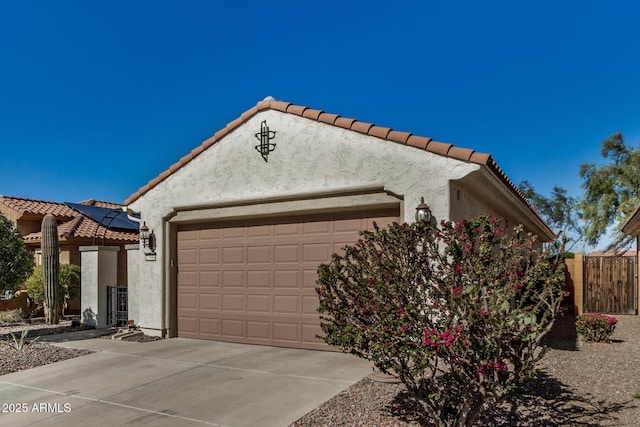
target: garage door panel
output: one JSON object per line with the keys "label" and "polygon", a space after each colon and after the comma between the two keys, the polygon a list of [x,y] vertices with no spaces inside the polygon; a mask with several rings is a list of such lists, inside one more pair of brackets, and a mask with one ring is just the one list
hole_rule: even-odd
{"label": "garage door panel", "polygon": [[194,287],[197,286],[198,275],[198,271],[180,271],[178,274],[178,280],[181,284],[183,287],[190,286]]}
{"label": "garage door panel", "polygon": [[278,269],[273,272],[274,276],[274,289],[297,289],[299,285],[299,272],[297,264],[295,267],[290,267],[293,268],[288,270],[284,269]]}
{"label": "garage door panel", "polygon": [[200,271],[198,277],[199,282],[198,283],[199,287],[203,288],[212,289],[218,289],[220,286],[220,275],[218,270],[211,271],[205,270],[207,271]]}
{"label": "garage door panel", "polygon": [[274,295],[273,300],[273,314],[295,314],[299,313],[299,295]]}
{"label": "garage door panel", "polygon": [[300,224],[296,223],[292,223],[290,224],[275,224],[273,233],[274,237],[291,236],[297,236],[300,231]]}
{"label": "garage door panel", "polygon": [[243,320],[229,319],[222,319],[222,334],[224,337],[241,338],[245,338],[245,322],[247,322]]}
{"label": "garage door panel", "polygon": [[247,338],[250,339],[264,340],[266,343],[272,339],[271,326],[270,322],[266,321],[247,321],[246,324]]}
{"label": "garage door panel", "polygon": [[216,310],[220,308],[220,295],[218,294],[198,293],[199,303],[199,309],[209,309]]}
{"label": "garage door panel", "polygon": [[221,261],[220,258],[220,248],[207,248],[205,249],[200,249],[198,255],[199,256],[198,261],[200,265],[205,265],[210,264],[215,265],[219,265]]}
{"label": "garage door panel", "polygon": [[244,287],[244,283],[245,271],[243,270],[223,270],[222,273],[222,288],[239,288]]}
{"label": "garage door panel", "polygon": [[178,321],[180,322],[181,328],[181,332],[192,333],[197,333],[197,323],[198,323],[195,317],[187,316],[178,316]]}
{"label": "garage door panel", "polygon": [[224,239],[230,239],[230,240],[242,238],[245,236],[245,228],[243,227],[227,227],[229,228],[225,228],[221,229],[222,233],[221,238]]}
{"label": "garage door panel", "polygon": [[198,250],[195,248],[188,248],[186,249],[182,249],[178,250],[178,256],[182,265],[186,266],[189,265],[198,265]]}
{"label": "garage door panel", "polygon": [[274,264],[283,263],[295,263],[299,262],[300,258],[300,250],[299,245],[295,244],[291,245],[275,245],[273,249],[274,251]]}
{"label": "garage door panel", "polygon": [[222,311],[244,311],[244,307],[245,295],[243,294],[222,294]]}
{"label": "garage door panel", "polygon": [[273,225],[257,225],[259,226],[250,227],[247,232],[247,236],[250,238],[271,237],[273,236]]}
{"label": "garage door panel", "polygon": [[351,235],[356,234],[366,226],[360,218],[355,219],[339,220],[334,222],[334,234],[338,236],[342,234],[347,234]]}
{"label": "garage door panel", "polygon": [[324,236],[329,237],[332,233],[332,222],[328,221],[314,221],[310,222],[303,223],[303,234],[306,236],[312,235],[315,236]]}
{"label": "garage door panel", "polygon": [[311,344],[316,343],[320,340],[316,336],[324,336],[321,327],[317,324],[302,324],[302,339],[303,343]]}
{"label": "garage door panel", "polygon": [[198,324],[199,330],[197,331],[201,334],[207,335],[211,337],[220,336],[220,319],[215,317],[211,318],[201,317],[200,316]]}
{"label": "garage door panel", "polygon": [[326,262],[330,258],[332,251],[332,245],[329,243],[312,243],[308,244],[303,244],[303,252],[302,261],[306,263],[312,262],[317,263]]}
{"label": "garage door panel", "polygon": [[178,232],[178,293],[177,310],[178,334],[185,337],[313,349],[331,349],[315,336],[322,334],[317,311],[319,301],[315,292],[318,264],[331,261],[331,254],[356,241],[361,230],[375,218],[380,224],[389,215],[388,222],[397,221],[398,209],[386,212],[358,213],[354,212],[268,220],[241,221],[209,226],[188,226]]}
{"label": "garage door panel", "polygon": [[247,284],[248,288],[271,288],[271,283],[272,271],[268,270],[259,270],[255,271],[247,271]]}
{"label": "garage door panel", "polygon": [[184,290],[178,295],[177,307],[179,308],[189,308],[196,309],[198,305],[198,293],[194,291],[190,292],[189,290]]}
{"label": "garage door panel", "polygon": [[203,241],[212,241],[219,240],[221,236],[221,230],[219,229],[211,228],[213,229],[208,229],[200,230],[198,233],[198,240]]}
{"label": "garage door panel", "polygon": [[317,314],[317,310],[319,306],[319,298],[315,295],[308,295],[306,296],[302,296],[302,314],[312,315]]}
{"label": "garage door panel", "polygon": [[267,245],[262,246],[249,246],[247,249],[247,262],[252,264],[261,263],[271,263],[272,259],[271,253],[272,251],[272,247]]}
{"label": "garage door panel", "polygon": [[251,294],[247,296],[247,313],[252,314],[263,314],[272,312],[272,295],[261,295]]}
{"label": "garage door panel", "polygon": [[300,325],[298,322],[273,322],[273,339],[277,341],[284,341],[294,343],[300,341],[299,333]]}
{"label": "garage door panel", "polygon": [[222,250],[222,263],[225,265],[244,264],[245,260],[245,252],[246,248],[243,246],[238,247],[224,247]]}

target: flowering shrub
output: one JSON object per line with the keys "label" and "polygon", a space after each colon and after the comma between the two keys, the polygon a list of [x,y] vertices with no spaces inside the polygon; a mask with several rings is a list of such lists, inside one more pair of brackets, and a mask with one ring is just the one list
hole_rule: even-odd
{"label": "flowering shrub", "polygon": [[549,331],[558,312],[563,295],[564,263],[557,257],[535,251],[535,237],[518,238],[522,231],[516,228],[508,236],[495,218],[483,217],[458,223],[444,222],[438,227],[425,222],[398,224],[363,232],[358,243],[344,248],[344,256],[334,254],[331,263],[320,265],[317,290],[320,300],[321,325],[326,343],[371,361],[383,372],[397,376],[430,417],[443,426],[470,426],[491,406],[508,394],[518,382],[534,372],[535,364],[544,354],[539,347],[542,336]]}
{"label": "flowering shrub", "polygon": [[613,334],[618,320],[614,317],[603,314],[591,313],[577,316],[575,325],[577,333],[581,336],[588,342],[608,342]]}

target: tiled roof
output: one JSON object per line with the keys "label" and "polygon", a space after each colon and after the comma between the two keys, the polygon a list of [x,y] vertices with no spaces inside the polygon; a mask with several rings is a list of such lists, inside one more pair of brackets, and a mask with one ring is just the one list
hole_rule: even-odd
{"label": "tiled roof", "polygon": [[[106,241],[132,243],[139,241],[137,232],[106,229],[90,218],[85,216],[63,203],[38,200],[7,196],[0,196],[1,203],[18,212],[43,217],[49,213],[55,216],[58,222],[58,233],[60,238],[65,239],[76,238],[83,239],[96,238],[96,242],[101,242],[103,237]],[[79,203],[115,209],[122,207],[120,204],[90,199]],[[35,232],[24,236],[25,241],[41,241],[41,232]]]}
{"label": "tiled roof", "polygon": [[122,205],[118,203],[109,202],[105,201],[98,201],[94,199],[89,199],[77,203],[80,204],[92,206],[94,206],[111,209],[118,209],[122,208]]}
{"label": "tiled roof", "polygon": [[0,202],[6,206],[24,215],[24,214],[45,215],[49,213],[55,216],[58,220],[74,218],[77,214],[74,210],[63,203],[45,201],[9,196],[0,196]]}
{"label": "tiled roof", "polygon": [[[107,229],[91,219],[80,215],[70,220],[62,223],[58,225],[58,233],[60,238],[67,239],[71,238],[82,239],[96,239],[96,244],[101,243],[104,235],[105,241],[114,242],[133,243],[138,241],[138,233],[129,231],[129,232],[111,229]],[[35,232],[24,236],[25,241],[41,241],[41,232]]]}
{"label": "tiled roof", "polygon": [[462,161],[486,166],[514,193],[538,216],[535,210],[517,187],[507,176],[494,160],[491,155],[460,147],[447,143],[435,141],[431,138],[414,135],[408,132],[398,131],[334,114],[327,113],[321,110],[317,110],[268,97],[228,124],[165,171],[130,196],[124,203],[127,205],[132,203],[144,194],[213,145],[258,113],[269,109],[302,117],[390,141],[396,143],[410,146],[436,154],[456,159]]}

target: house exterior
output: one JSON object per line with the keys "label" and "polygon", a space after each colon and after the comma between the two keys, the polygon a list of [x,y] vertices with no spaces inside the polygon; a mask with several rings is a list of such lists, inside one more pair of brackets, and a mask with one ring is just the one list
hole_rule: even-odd
{"label": "house exterior", "polygon": [[330,260],[332,253],[357,240],[359,230],[371,227],[374,221],[382,225],[397,221],[412,222],[422,196],[437,220],[459,220],[485,213],[501,217],[509,228],[520,223],[544,242],[553,239],[553,233],[490,155],[415,135],[273,99],[268,97],[224,127],[126,200],[126,209],[138,213],[155,238],[151,248],[129,249],[129,317],[150,334],[316,349],[327,349],[315,336],[320,333],[315,286],[317,265]]}
{"label": "house exterior", "polygon": [[[62,203],[9,196],[0,196],[0,213],[12,221],[23,236],[27,248],[33,252],[36,265],[40,265],[41,253],[41,226],[43,218],[47,214],[55,215],[58,225],[60,252],[60,263],[65,264],[72,264],[81,265],[81,257],[80,246],[105,245],[119,247],[118,285],[126,285],[127,281],[126,253],[125,246],[129,244],[136,244],[138,240],[138,231],[113,229],[109,229],[107,220],[103,226],[96,220],[73,208],[73,204]],[[121,212],[121,205],[115,203],[92,200],[81,201],[77,205]]]}

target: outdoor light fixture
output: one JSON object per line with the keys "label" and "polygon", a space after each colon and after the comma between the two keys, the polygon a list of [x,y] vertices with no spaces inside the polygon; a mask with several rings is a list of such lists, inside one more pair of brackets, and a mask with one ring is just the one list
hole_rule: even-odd
{"label": "outdoor light fixture", "polygon": [[146,221],[145,223],[144,221],[142,226],[140,226],[139,233],[140,240],[142,243],[144,248],[149,248],[150,234],[151,234],[150,230],[146,225]]}
{"label": "outdoor light fixture", "polygon": [[429,207],[424,201],[424,197],[421,197],[421,203],[416,207],[416,211],[415,216],[416,221],[422,221],[431,222],[432,215]]}

